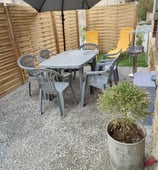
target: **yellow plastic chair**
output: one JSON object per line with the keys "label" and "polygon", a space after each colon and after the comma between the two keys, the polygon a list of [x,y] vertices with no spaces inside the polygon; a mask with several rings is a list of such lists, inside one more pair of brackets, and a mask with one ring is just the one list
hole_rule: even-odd
{"label": "yellow plastic chair", "polygon": [[[122,47],[122,52],[126,52],[132,41],[132,34],[130,33],[133,29],[129,27],[125,28],[123,28],[120,30],[120,34],[116,49],[109,51],[108,54],[110,54],[117,53]],[[113,58],[116,56],[108,56]]]}
{"label": "yellow plastic chair", "polygon": [[98,45],[98,32],[95,30],[91,31],[87,31],[86,34],[86,43],[93,43],[97,45]]}

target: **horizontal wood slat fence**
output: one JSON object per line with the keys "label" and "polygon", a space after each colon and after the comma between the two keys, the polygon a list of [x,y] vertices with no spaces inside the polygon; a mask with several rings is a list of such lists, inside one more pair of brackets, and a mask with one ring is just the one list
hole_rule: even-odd
{"label": "horizontal wood slat fence", "polygon": [[136,14],[137,8],[135,4],[133,3],[127,3],[129,4],[116,5],[107,7],[103,7],[91,8],[93,9],[87,11],[87,26],[88,30],[94,30],[98,31],[99,39],[99,43],[100,51],[103,52],[107,52],[111,50],[116,48],[119,36],[120,29],[126,27],[132,27],[134,30],[136,27]]}
{"label": "horizontal wood slat fence", "polygon": [[20,85],[21,85],[22,79],[19,69],[16,63],[16,53],[14,49],[14,45],[12,42],[12,38],[11,33],[9,28],[9,24],[7,18],[7,16],[5,8],[1,3],[0,6],[0,96],[2,96],[15,89]]}
{"label": "horizontal wood slat fence", "polygon": [[[4,4],[0,3],[0,66],[0,97],[1,97],[12,91],[26,81],[27,76],[17,65],[17,59],[20,55],[27,54],[31,54],[36,55],[40,49],[49,49],[56,53],[64,52],[63,41],[61,13],[61,11],[37,13],[34,9],[30,7],[14,5],[10,5],[4,6]],[[116,45],[118,38],[119,29],[122,27],[135,26],[136,7],[134,3],[130,4],[107,7],[101,7],[93,8],[87,11],[87,30],[97,30],[99,34],[99,45],[102,52],[105,52],[112,48]],[[75,49],[79,48],[79,36],[78,15],[77,11],[73,10],[74,11],[64,11],[65,19],[65,28],[66,50]]]}

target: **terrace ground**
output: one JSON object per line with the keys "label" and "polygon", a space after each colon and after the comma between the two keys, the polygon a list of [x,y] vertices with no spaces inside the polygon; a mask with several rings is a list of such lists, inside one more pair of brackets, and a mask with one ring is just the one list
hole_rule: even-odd
{"label": "terrace ground", "polygon": [[[86,95],[86,105],[83,109],[77,103],[76,105],[69,89],[65,95],[65,111],[66,115],[64,119],[61,120],[60,115],[59,108],[57,104],[57,100],[49,101],[44,101],[44,114],[40,115],[39,111],[38,90],[38,85],[34,81],[32,91],[32,97],[29,97],[28,92],[28,85],[27,83],[21,86],[13,92],[7,95],[0,100],[1,105],[0,122],[0,145],[1,149],[0,162],[0,169],[5,170],[21,170],[21,169],[25,170],[29,169],[33,170],[37,169],[52,170],[76,170],[80,169],[85,170],[111,170],[107,142],[107,138],[105,130],[107,122],[116,115],[102,114],[98,111],[97,102],[98,95],[101,91],[97,91],[93,94],[89,94],[89,88],[87,88]],[[151,140],[152,131],[151,124],[146,124],[147,133],[146,148],[146,158],[151,154],[151,146],[152,138]],[[128,73],[132,71],[132,67],[119,67],[120,81],[127,80],[133,82],[132,78],[128,77]],[[79,100],[79,86],[78,77],[73,82],[73,86],[76,92],[77,97]],[[143,71],[147,68],[138,68],[138,71]]]}

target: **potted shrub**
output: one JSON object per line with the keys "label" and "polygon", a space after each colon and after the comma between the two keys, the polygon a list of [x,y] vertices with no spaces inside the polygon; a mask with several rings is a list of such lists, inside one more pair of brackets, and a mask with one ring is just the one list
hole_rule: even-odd
{"label": "potted shrub", "polygon": [[117,85],[110,87],[101,94],[98,99],[98,104],[100,111],[105,111],[112,114],[115,113],[119,114],[119,116],[108,123],[106,130],[108,138],[108,143],[111,161],[112,166],[114,170],[144,170],[144,166],[145,144],[145,137],[146,135],[145,130],[138,122],[139,119],[144,118],[148,115],[151,114],[148,110],[150,100],[148,95],[146,91],[128,82],[122,82]]}

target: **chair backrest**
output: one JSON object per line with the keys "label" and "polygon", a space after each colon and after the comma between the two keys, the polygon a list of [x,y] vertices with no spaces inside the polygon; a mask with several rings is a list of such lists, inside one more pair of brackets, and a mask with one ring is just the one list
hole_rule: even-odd
{"label": "chair backrest", "polygon": [[[101,87],[102,90],[104,90],[104,88],[102,88],[102,86],[100,86],[100,79],[99,81],[100,78],[99,77],[106,77],[107,82],[106,80],[105,84],[106,82],[106,87],[109,83],[111,87],[112,85],[112,79],[113,71],[115,66],[115,62],[113,61],[108,65],[107,66],[104,62],[105,65],[102,66],[101,70],[98,71],[98,75],[100,76],[97,76],[97,79],[99,80],[95,80],[95,87],[101,88],[99,87]],[[89,83],[91,80],[92,79],[93,79],[91,76],[89,80],[88,78]],[[104,78],[103,81],[105,81]],[[89,84],[91,85],[90,82]],[[102,82],[102,78],[101,79]],[[92,82],[94,82],[93,80]]]}
{"label": "chair backrest", "polygon": [[116,56],[113,61],[115,64],[115,66],[117,66],[120,60],[121,54],[123,49],[122,48],[114,55]]}
{"label": "chair backrest", "polygon": [[79,48],[81,50],[97,50],[98,52],[99,48],[98,45],[93,43],[84,43],[86,44],[82,44]]}
{"label": "chair backrest", "polygon": [[119,39],[117,45],[116,49],[109,51],[108,54],[111,54],[116,52],[120,49],[122,48],[122,52],[126,52],[130,45],[132,41],[132,34],[130,33],[133,29],[129,27],[125,28],[122,28],[120,31]]}
{"label": "chair backrest", "polygon": [[17,62],[19,67],[23,69],[28,71],[34,69],[35,67],[35,62],[34,64],[35,58],[35,56],[28,54],[24,55],[23,55],[18,58]]}
{"label": "chair backrest", "polygon": [[107,59],[108,61],[107,57],[111,57],[114,58],[114,61],[116,57],[117,59],[118,55],[119,57],[123,50],[121,47],[119,50],[114,53],[109,54],[105,54],[103,55],[103,59]]}
{"label": "chair backrest", "polygon": [[86,34],[86,43],[93,43],[97,45],[98,45],[98,32],[95,30],[91,30],[93,31],[87,31]]}
{"label": "chair backrest", "polygon": [[45,92],[51,94],[56,94],[57,90],[56,92],[55,82],[58,81],[59,81],[59,77],[61,77],[61,75],[57,72],[53,70],[47,69],[32,69],[30,72],[31,75],[36,78],[39,84],[39,87]]}
{"label": "chair backrest", "polygon": [[52,52],[51,51],[47,49],[42,49],[44,50],[40,50],[38,53],[38,60],[41,62],[45,60],[50,58],[52,54]]}
{"label": "chair backrest", "polygon": [[105,62],[105,66],[102,67],[103,72],[105,69],[105,72],[108,72],[108,82],[111,83],[111,80],[114,69],[116,68],[120,60],[121,52],[122,54],[122,49],[120,49],[117,53],[113,54],[118,56],[114,58],[108,67],[108,71],[107,68],[107,66]]}
{"label": "chair backrest", "polygon": [[117,50],[119,48],[120,49],[121,47],[123,52],[127,51],[128,47],[129,47],[132,40],[132,34],[129,33],[132,31],[132,28],[123,28],[120,30],[120,34],[119,39],[117,46]]}

